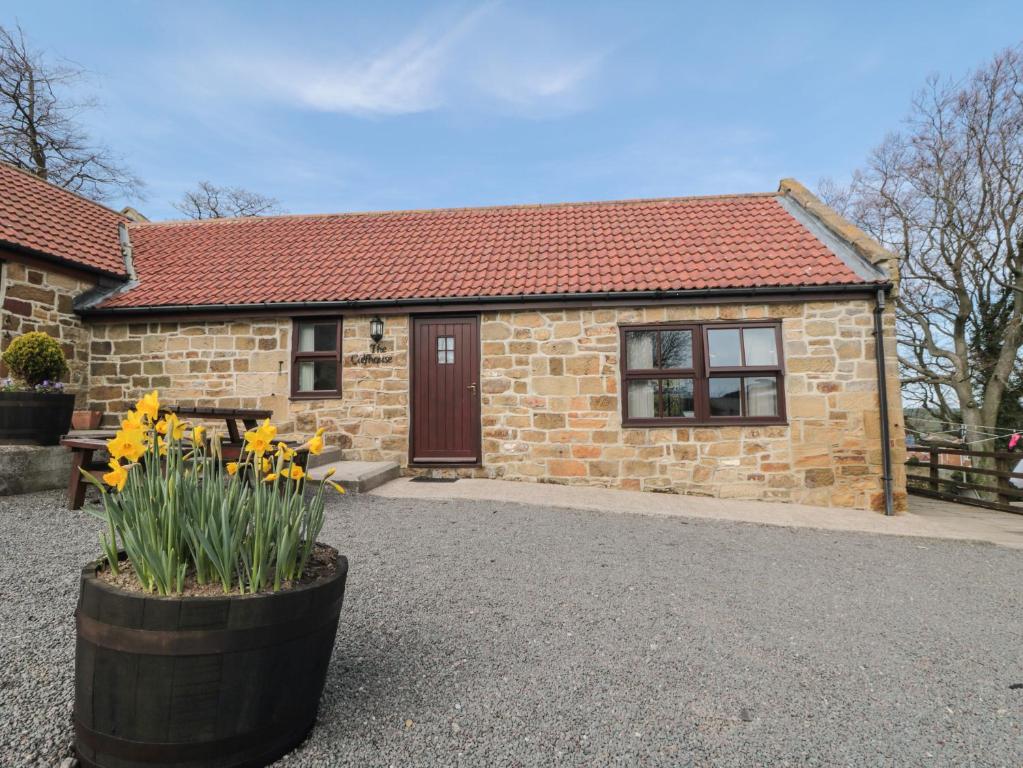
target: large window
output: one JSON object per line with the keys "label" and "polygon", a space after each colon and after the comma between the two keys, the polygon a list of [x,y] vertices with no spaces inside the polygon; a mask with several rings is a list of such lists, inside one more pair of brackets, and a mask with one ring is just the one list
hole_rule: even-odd
{"label": "large window", "polygon": [[621,328],[622,354],[623,424],[641,426],[707,423],[780,423],[785,421],[780,327],[777,323],[705,324],[625,326]]}
{"label": "large window", "polygon": [[292,364],[292,396],[298,398],[311,398],[334,397],[340,395],[340,382],[341,318],[327,318],[323,319],[295,319],[293,323]]}

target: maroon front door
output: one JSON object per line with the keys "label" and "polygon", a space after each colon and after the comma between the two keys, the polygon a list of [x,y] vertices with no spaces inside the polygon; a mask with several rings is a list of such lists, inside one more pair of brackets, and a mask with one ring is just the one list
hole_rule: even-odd
{"label": "maroon front door", "polygon": [[412,438],[411,461],[415,463],[460,464],[477,463],[480,459],[480,424],[479,391],[480,350],[478,317],[429,317],[413,318],[412,371]]}

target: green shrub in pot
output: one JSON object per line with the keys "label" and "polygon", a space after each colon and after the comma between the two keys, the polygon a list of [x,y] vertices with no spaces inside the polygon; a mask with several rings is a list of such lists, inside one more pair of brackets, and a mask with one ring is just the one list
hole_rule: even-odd
{"label": "green shrub in pot", "polygon": [[74,395],[65,392],[61,380],[69,371],[63,350],[57,341],[45,333],[36,331],[24,334],[14,339],[0,357],[11,373],[11,377],[0,381],[0,443],[54,445],[70,430],[75,400]]}
{"label": "green shrub in pot", "polygon": [[23,384],[25,389],[33,389],[53,387],[69,372],[64,352],[57,341],[45,333],[36,331],[24,334],[14,339],[2,355],[2,359],[15,379]]}

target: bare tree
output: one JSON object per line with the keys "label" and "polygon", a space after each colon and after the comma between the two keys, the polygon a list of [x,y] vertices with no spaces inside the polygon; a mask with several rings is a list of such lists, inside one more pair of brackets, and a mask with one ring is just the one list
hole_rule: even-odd
{"label": "bare tree", "polygon": [[30,49],[20,25],[11,30],[0,26],[0,160],[26,170],[47,181],[96,200],[104,200],[117,193],[140,197],[142,183],[122,165],[105,146],[93,142],[77,121],[82,112],[97,106],[93,99],[75,100],[68,93],[86,77],[83,69],[68,63],[50,64],[40,52]]}
{"label": "bare tree", "polygon": [[889,135],[871,155],[865,168],[856,173],[845,200],[836,188],[822,190],[877,239],[901,256],[898,334],[904,383],[917,401],[944,420],[964,425],[967,439],[980,447],[1004,414],[1007,397],[1018,396],[1023,328],[1023,45],[998,54],[988,64],[959,83],[932,78],[914,101],[902,131]]}
{"label": "bare tree", "polygon": [[278,200],[237,187],[225,187],[217,186],[207,181],[200,181],[195,189],[185,192],[180,201],[173,204],[176,209],[189,218],[198,219],[257,216],[283,213]]}

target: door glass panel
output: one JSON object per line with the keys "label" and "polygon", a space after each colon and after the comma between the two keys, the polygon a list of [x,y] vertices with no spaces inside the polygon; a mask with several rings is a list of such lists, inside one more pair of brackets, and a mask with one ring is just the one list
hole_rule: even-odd
{"label": "door glass panel", "polygon": [[709,380],[709,403],[711,416],[741,416],[741,399],[740,394],[741,378],[713,378]]}
{"label": "door glass panel", "polygon": [[747,416],[778,416],[778,402],[777,381],[776,377],[749,377],[744,380]]}
{"label": "door glass panel", "polygon": [[654,353],[656,338],[656,331],[627,331],[625,335],[627,350],[627,365],[629,369],[636,370],[654,369]]}
{"label": "door glass panel", "polygon": [[332,359],[328,360],[300,361],[298,365],[298,389],[303,392],[316,391],[337,391],[337,362]]}
{"label": "door glass panel", "polygon": [[655,404],[657,389],[657,380],[633,380],[628,382],[628,401],[629,417],[634,419],[655,417]]}
{"label": "door glass panel", "polygon": [[710,367],[721,367],[742,366],[740,348],[740,329],[713,329],[708,331],[709,361]]}
{"label": "door glass panel", "polygon": [[299,328],[298,351],[302,352],[325,351],[332,351],[336,350],[337,332],[337,324],[333,322],[315,323],[309,322],[300,324]]}
{"label": "door glass panel", "polygon": [[778,366],[778,357],[776,345],[776,333],[774,328],[747,328],[742,331],[745,354],[745,365],[750,366]]}
{"label": "door glass panel", "polygon": [[692,418],[695,414],[694,391],[692,379],[663,379],[661,383],[661,409],[659,415],[663,417],[674,418]]}
{"label": "door glass panel", "polygon": [[454,364],[454,337],[450,336],[442,336],[437,338],[437,360],[438,364]]}
{"label": "door glass panel", "polygon": [[692,346],[692,332],[688,330],[674,330],[670,331],[661,331],[660,336],[660,368],[669,368],[688,369],[693,367]]}

